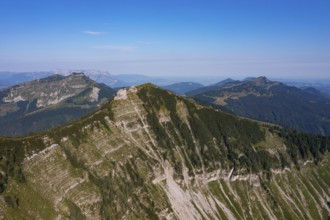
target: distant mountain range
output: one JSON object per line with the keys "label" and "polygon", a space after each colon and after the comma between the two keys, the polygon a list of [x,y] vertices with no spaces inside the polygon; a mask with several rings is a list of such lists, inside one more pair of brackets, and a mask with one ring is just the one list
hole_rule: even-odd
{"label": "distant mountain range", "polygon": [[90,78],[96,81],[96,82],[103,83],[113,88],[128,87],[134,85],[139,85],[144,83],[148,83],[153,82],[151,83],[161,84],[167,81],[164,79],[159,78],[155,77],[151,77],[140,74],[131,74],[113,75],[106,71],[96,70],[62,70],[58,69],[53,72],[53,73],[63,75],[68,75],[72,73],[73,72],[79,72],[83,73]]}
{"label": "distant mountain range", "polygon": [[[169,84],[167,80],[137,74],[121,75],[113,75],[105,71],[91,70],[82,70],[86,75],[97,82],[101,82],[117,90],[122,87],[127,87],[133,85],[138,85],[147,82],[152,82],[160,86],[177,94],[194,97],[201,102],[212,105],[226,111],[255,119],[279,124],[287,127],[317,134],[326,135],[330,135],[330,115],[328,94],[326,94],[327,83],[323,84],[323,90],[321,91],[313,87],[306,86],[310,84],[298,84],[300,88],[293,87],[276,81],[271,81],[264,77],[249,77],[241,81],[230,79],[230,78],[208,86],[193,82],[184,82]],[[69,76],[73,70],[55,70],[57,71],[45,72],[16,73],[4,72],[0,72],[0,87],[7,87],[18,83],[41,78],[47,76],[53,76],[59,74],[63,76]]]}
{"label": "distant mountain range", "polygon": [[75,72],[83,73],[90,78],[95,81],[99,83],[103,83],[113,88],[127,87],[133,85],[138,85],[150,82],[154,83],[158,85],[164,85],[170,83],[165,79],[160,78],[156,77],[151,77],[139,74],[133,74],[113,75],[106,71],[94,70],[66,70],[56,69],[58,70],[43,72],[0,72],[0,88],[4,88],[15,85],[21,83],[43,78],[53,75],[60,75],[67,76]]}
{"label": "distant mountain range", "polygon": [[53,73],[49,71],[50,72],[11,72],[5,71],[7,72],[0,72],[0,89],[15,85],[17,84],[26,82],[39,79],[52,75]]}
{"label": "distant mountain range", "polygon": [[234,80],[230,78],[229,78],[227,79],[226,79],[217,83],[209,85],[210,86],[205,86],[198,88],[194,90],[187,91],[186,94],[188,96],[192,96],[205,92],[212,90],[216,90],[217,89],[223,85],[230,82],[234,82]]}
{"label": "distant mountain range", "polygon": [[43,131],[56,126],[62,125],[79,118],[98,108],[101,104],[113,97],[115,91],[104,84],[97,83],[81,73],[75,73],[67,76],[57,75],[52,75],[45,78],[15,85],[6,89],[0,90],[0,127],[6,129],[0,129],[0,136],[19,136],[37,132]]}
{"label": "distant mountain range", "polygon": [[297,87],[303,89],[314,88],[316,89],[327,96],[330,97],[330,80],[319,81],[313,82],[314,81],[306,82],[298,82],[283,80],[284,83],[288,85]]}
{"label": "distant mountain range", "polygon": [[184,94],[193,90],[195,90],[203,87],[205,86],[199,83],[191,82],[179,82],[181,83],[176,83],[169,85],[161,87],[165,89],[166,89],[180,95],[184,95]]}
{"label": "distant mountain range", "polygon": [[249,79],[242,81],[236,81],[229,79],[214,85],[202,88],[186,93],[187,96],[192,96],[201,101],[207,103],[224,108],[236,114],[255,119],[279,124],[290,128],[322,135],[330,135],[330,99],[326,97],[323,93],[313,88],[300,89],[280,82],[271,81],[265,77],[258,77]]}

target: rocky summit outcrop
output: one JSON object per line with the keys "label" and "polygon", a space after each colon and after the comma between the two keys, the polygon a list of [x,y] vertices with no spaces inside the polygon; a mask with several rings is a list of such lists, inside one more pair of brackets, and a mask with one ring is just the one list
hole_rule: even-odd
{"label": "rocky summit outcrop", "polygon": [[115,91],[106,85],[97,83],[81,73],[74,73],[67,76],[54,75],[41,79],[16,85],[0,91],[0,127],[4,127],[7,129],[0,129],[0,136],[20,136],[42,131],[46,130],[53,127],[65,124],[81,117],[97,109],[102,104],[113,97]]}
{"label": "rocky summit outcrop", "polygon": [[330,194],[329,148],[330,142],[328,138],[297,133],[292,133],[281,128],[264,125],[201,106],[195,103],[149,84],[120,90],[115,99],[92,114],[67,126],[57,128],[43,134],[22,138],[0,139],[0,190],[0,219],[245,219],[326,219],[330,212],[327,204]]}

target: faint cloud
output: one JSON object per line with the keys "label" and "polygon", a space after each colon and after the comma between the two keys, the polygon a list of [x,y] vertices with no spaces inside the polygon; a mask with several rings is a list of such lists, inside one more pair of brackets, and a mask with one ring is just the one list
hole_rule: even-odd
{"label": "faint cloud", "polygon": [[85,30],[87,31],[83,31],[84,34],[92,35],[96,36],[106,34],[106,32],[91,31]]}
{"label": "faint cloud", "polygon": [[148,41],[138,41],[139,44],[148,45],[150,45],[152,43]]}
{"label": "faint cloud", "polygon": [[130,52],[135,50],[136,48],[135,46],[123,45],[102,45],[98,46],[94,46],[90,48],[96,49],[111,50],[126,52]]}

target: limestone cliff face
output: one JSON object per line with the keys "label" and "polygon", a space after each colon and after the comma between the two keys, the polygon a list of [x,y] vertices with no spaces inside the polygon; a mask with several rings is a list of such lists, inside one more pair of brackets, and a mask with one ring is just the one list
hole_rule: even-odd
{"label": "limestone cliff face", "polygon": [[[328,148],[328,139],[317,137],[315,144],[319,144],[319,159],[307,150],[305,158],[299,155],[293,156],[297,145],[289,141],[291,136],[279,128],[262,126],[253,122],[200,106],[189,100],[181,98],[151,85],[145,85],[138,88],[121,89],[115,99],[93,114],[68,126],[56,129],[44,134],[20,139],[1,139],[1,186],[4,190],[0,197],[0,218],[7,219],[195,219],[326,219],[329,214],[328,205],[330,180]],[[318,161],[318,166],[308,160]]]}

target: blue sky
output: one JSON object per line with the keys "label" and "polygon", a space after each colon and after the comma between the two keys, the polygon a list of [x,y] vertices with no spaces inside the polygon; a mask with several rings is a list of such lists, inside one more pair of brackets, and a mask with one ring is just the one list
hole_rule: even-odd
{"label": "blue sky", "polygon": [[138,73],[153,76],[213,76],[238,78],[242,77],[263,75],[271,77],[306,78],[330,78],[330,0],[200,0],[83,0],[0,0],[0,71],[35,71],[59,69],[95,69],[106,70],[114,74]]}

